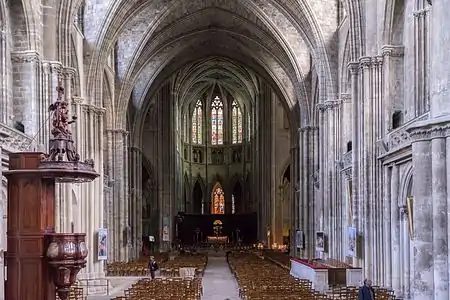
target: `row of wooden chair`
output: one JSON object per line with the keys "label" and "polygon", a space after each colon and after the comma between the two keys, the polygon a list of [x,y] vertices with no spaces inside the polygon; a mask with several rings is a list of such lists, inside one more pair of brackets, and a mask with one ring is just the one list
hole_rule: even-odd
{"label": "row of wooden chair", "polygon": [[291,256],[290,256],[286,253],[277,251],[273,251],[267,250],[268,251],[264,251],[262,255],[279,264],[286,268],[290,268],[290,262]]}
{"label": "row of wooden chair", "polygon": [[195,276],[202,276],[204,272],[207,262],[207,256],[203,254],[191,253],[185,253],[177,256],[164,262],[164,263],[160,264],[160,275],[164,277],[176,277],[180,276],[180,268],[191,268],[195,269]]}
{"label": "row of wooden chair", "polygon": [[166,278],[168,279],[157,278],[153,280],[145,278],[139,281],[130,288],[124,291],[124,296],[114,298],[111,300],[200,300],[202,295],[202,285],[201,278],[186,279],[176,278]]}
{"label": "row of wooden chair", "polygon": [[331,299],[325,295],[313,290],[309,281],[296,279],[288,274],[286,269],[282,268],[268,260],[263,259],[251,253],[233,253],[228,256],[228,260],[231,271],[235,276],[239,286],[239,293],[241,298],[247,300],[267,300],[271,299],[290,300],[320,300]]}
{"label": "row of wooden chair", "polygon": [[[358,297],[358,293],[359,287],[352,287],[340,286],[333,288],[329,296],[333,299],[346,300],[356,300]],[[281,265],[286,268],[290,268],[290,260],[291,258],[288,254],[279,252],[271,251],[265,251],[263,255],[276,263]],[[313,260],[309,260],[309,263],[314,264],[319,264],[323,265],[327,267],[336,268],[347,268],[351,267],[348,263],[333,259],[329,259],[319,262]],[[387,300],[391,300],[395,299],[394,292],[390,290],[376,286],[374,286],[375,293],[376,295],[376,299]]]}
{"label": "row of wooden chair", "polygon": [[[149,258],[147,257],[136,261],[126,262],[112,262],[106,264],[106,272],[107,276],[144,276],[148,275],[148,266]],[[168,258],[168,253],[155,253],[150,255],[155,257],[158,264],[163,264]]]}
{"label": "row of wooden chair", "polygon": [[[78,283],[75,283],[75,284],[71,286],[69,294],[69,300],[84,300],[83,289],[83,288],[78,286]],[[59,296],[57,294],[55,299],[60,300]]]}
{"label": "row of wooden chair", "polygon": [[[332,289],[332,291],[330,295],[332,300],[356,300],[358,299],[358,295],[359,287],[337,287]],[[381,288],[377,286],[373,286],[375,293],[375,299],[380,300],[395,300],[396,298],[393,291],[383,288]]]}

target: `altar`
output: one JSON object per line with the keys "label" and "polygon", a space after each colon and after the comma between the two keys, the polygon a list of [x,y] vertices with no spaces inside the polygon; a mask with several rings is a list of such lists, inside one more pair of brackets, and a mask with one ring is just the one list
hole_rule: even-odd
{"label": "altar", "polygon": [[207,243],[212,244],[228,244],[229,240],[230,239],[226,236],[208,236],[207,239]]}
{"label": "altar", "polygon": [[350,265],[334,260],[329,260],[325,261],[319,260],[311,260],[295,258],[291,258],[291,264],[290,275],[296,278],[305,279],[311,281],[313,289],[323,292],[328,291],[330,286],[336,285],[353,286],[359,286],[363,279],[362,269],[353,267]]}
{"label": "altar", "polygon": [[309,280],[312,284],[312,288],[317,291],[324,292],[329,289],[328,276],[328,271],[326,267],[319,264],[317,264],[312,261],[301,259],[295,258],[291,258],[291,264],[290,275],[296,278]]}

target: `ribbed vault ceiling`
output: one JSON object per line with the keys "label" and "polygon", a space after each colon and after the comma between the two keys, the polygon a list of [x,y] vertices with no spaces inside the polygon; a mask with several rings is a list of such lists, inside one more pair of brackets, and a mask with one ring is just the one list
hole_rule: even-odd
{"label": "ribbed vault ceiling", "polygon": [[[101,72],[102,63],[106,60],[112,48],[116,46],[117,70],[118,81],[122,84],[115,98],[118,111],[126,111],[131,93],[134,107],[138,109],[145,109],[149,95],[165,80],[174,76],[180,80],[178,98],[182,106],[201,91],[220,81],[223,88],[252,102],[256,93],[256,76],[263,78],[276,88],[288,107],[294,107],[299,101],[306,111],[310,109],[308,89],[303,78],[310,68],[310,58],[321,55],[312,51],[321,41],[309,7],[305,0],[288,3],[283,1],[243,0],[198,0],[194,1],[172,0],[110,0],[109,6],[96,4],[97,0],[86,0],[86,19],[88,23],[97,25],[87,29],[85,36],[89,44],[94,45],[89,73],[89,78],[97,78],[96,72]],[[123,121],[123,116],[118,116],[117,122]],[[95,87],[96,83],[95,79],[90,82]]]}

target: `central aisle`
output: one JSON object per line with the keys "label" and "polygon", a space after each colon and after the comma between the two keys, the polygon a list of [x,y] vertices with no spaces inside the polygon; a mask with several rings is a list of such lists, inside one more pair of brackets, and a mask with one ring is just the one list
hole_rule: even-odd
{"label": "central aisle", "polygon": [[223,300],[227,299],[232,300],[239,300],[238,284],[235,279],[230,270],[225,256],[219,257],[213,257],[209,256],[207,266],[205,270],[202,282],[203,284],[203,295],[202,300]]}

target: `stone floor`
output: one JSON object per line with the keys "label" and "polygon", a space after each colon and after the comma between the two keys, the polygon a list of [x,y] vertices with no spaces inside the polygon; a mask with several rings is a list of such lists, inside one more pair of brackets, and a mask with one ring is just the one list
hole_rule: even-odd
{"label": "stone floor", "polygon": [[202,300],[239,300],[238,285],[228,266],[225,256],[219,257],[214,257],[208,256],[208,264],[205,270],[203,281],[203,295]]}
{"label": "stone floor", "polygon": [[[225,255],[223,254],[216,256],[212,255],[208,255],[208,263],[205,270],[202,282],[203,284],[203,295],[202,300],[240,300],[238,292],[238,285],[228,266]],[[108,300],[114,297],[124,295],[124,290],[130,287],[134,283],[143,277],[109,277],[110,285],[109,296],[93,295],[87,297],[86,300]]]}
{"label": "stone floor", "polygon": [[109,300],[112,298],[119,296],[123,296],[124,294],[124,290],[125,290],[129,288],[140,279],[145,277],[108,277],[109,282],[110,284],[109,295],[91,295],[86,297],[87,300]]}

